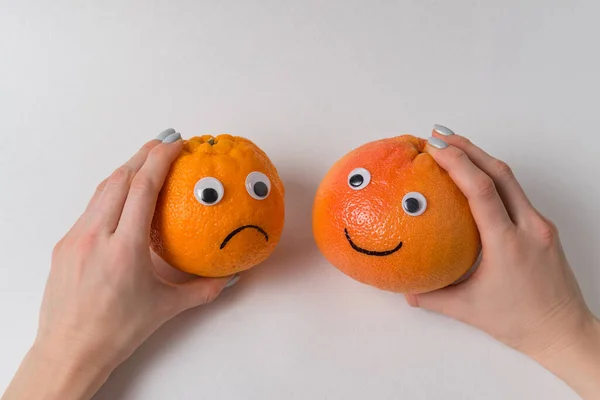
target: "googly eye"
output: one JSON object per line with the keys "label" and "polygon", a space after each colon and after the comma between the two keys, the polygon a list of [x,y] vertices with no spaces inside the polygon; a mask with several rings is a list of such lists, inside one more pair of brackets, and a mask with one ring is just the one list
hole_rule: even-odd
{"label": "googly eye", "polygon": [[263,173],[254,171],[249,174],[246,178],[246,188],[250,196],[258,200],[262,200],[268,197],[271,189],[271,183],[268,177]]}
{"label": "googly eye", "polygon": [[403,197],[402,204],[403,209],[405,213],[411,216],[418,216],[424,213],[427,207],[427,201],[425,197],[421,193],[417,192],[409,192]]}
{"label": "googly eye", "polygon": [[215,205],[221,201],[223,197],[224,193],[224,188],[222,184],[218,179],[211,177],[206,177],[199,180],[196,184],[194,190],[194,194],[197,200],[202,204],[206,206],[211,206]]}
{"label": "googly eye", "polygon": [[348,184],[351,189],[356,190],[360,190],[366,187],[370,182],[371,178],[371,174],[366,169],[362,168],[357,168],[352,170],[348,176]]}

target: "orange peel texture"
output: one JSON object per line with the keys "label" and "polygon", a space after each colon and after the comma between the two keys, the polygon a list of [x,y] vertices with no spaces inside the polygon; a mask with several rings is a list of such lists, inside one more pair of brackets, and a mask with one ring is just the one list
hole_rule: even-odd
{"label": "orange peel texture", "polygon": [[337,161],[321,182],[315,198],[313,210],[313,234],[319,249],[329,262],[346,274],[359,281],[388,291],[416,294],[435,290],[451,284],[463,276],[476,262],[480,247],[480,237],[466,199],[448,175],[426,151],[425,140],[409,135],[405,135],[368,143],[352,151]]}
{"label": "orange peel texture", "polygon": [[150,234],[151,248],[162,258],[174,267],[189,273],[207,277],[223,277],[246,270],[262,262],[272,253],[280,238],[284,223],[284,187],[275,167],[264,152],[248,139],[226,135],[213,136],[205,135],[187,140],[180,155],[174,162],[159,196]]}

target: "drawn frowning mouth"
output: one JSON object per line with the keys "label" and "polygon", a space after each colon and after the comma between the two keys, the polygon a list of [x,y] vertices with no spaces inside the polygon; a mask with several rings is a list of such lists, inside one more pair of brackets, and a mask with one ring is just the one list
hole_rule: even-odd
{"label": "drawn frowning mouth", "polygon": [[269,238],[267,233],[265,230],[258,226],[254,225],[245,225],[236,229],[229,234],[227,236],[223,241],[220,246],[221,251],[234,236],[246,229],[254,229],[263,234],[264,236],[266,241],[268,242]]}
{"label": "drawn frowning mouth", "polygon": [[353,249],[358,252],[364,254],[372,256],[385,256],[390,255],[396,252],[401,249],[403,243],[401,242],[394,248],[390,250],[382,251],[374,251],[365,249],[358,246],[353,242],[348,232],[347,228],[345,228],[344,231],[346,238]]}

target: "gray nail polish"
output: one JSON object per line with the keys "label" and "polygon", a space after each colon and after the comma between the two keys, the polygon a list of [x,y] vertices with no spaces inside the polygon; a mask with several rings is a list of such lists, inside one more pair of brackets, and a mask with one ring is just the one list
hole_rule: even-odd
{"label": "gray nail polish", "polygon": [[432,146],[439,149],[444,149],[448,147],[448,144],[444,141],[438,138],[434,137],[430,137],[429,139],[428,137],[428,143]]}
{"label": "gray nail polish", "polygon": [[229,288],[234,285],[239,281],[240,277],[239,275],[236,275],[230,279],[227,283],[224,288],[225,289]]}
{"label": "gray nail polish", "polygon": [[440,134],[445,136],[449,136],[454,135],[454,132],[450,129],[446,127],[441,125],[435,124],[433,128],[434,130],[435,131]]}
{"label": "gray nail polish", "polygon": [[168,128],[170,129],[167,129],[158,134],[156,138],[158,140],[163,140],[172,134],[176,132],[173,128]]}
{"label": "gray nail polish", "polygon": [[181,134],[179,133],[173,133],[166,137],[162,142],[165,143],[172,143],[177,141],[181,139]]}

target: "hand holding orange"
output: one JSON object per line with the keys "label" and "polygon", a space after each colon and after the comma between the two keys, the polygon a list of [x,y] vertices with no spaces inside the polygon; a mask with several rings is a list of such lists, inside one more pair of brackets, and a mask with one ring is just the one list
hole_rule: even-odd
{"label": "hand holding orange", "polygon": [[173,266],[185,272],[207,277],[220,277],[234,274],[250,268],[265,260],[273,251],[281,235],[284,222],[284,187],[274,166],[265,153],[249,140],[228,135],[220,135],[216,137],[209,136],[195,137],[185,141],[183,151],[173,164],[158,199],[151,231],[151,247],[160,257]]}
{"label": "hand holding orange", "polygon": [[321,183],[315,198],[313,212],[313,233],[319,249],[332,264],[348,275],[361,282],[386,290],[405,293],[421,293],[438,289],[451,284],[463,276],[476,262],[480,247],[479,234],[465,197],[447,174],[426,151],[426,141],[409,135],[405,135],[368,143],[352,151],[336,162]]}

